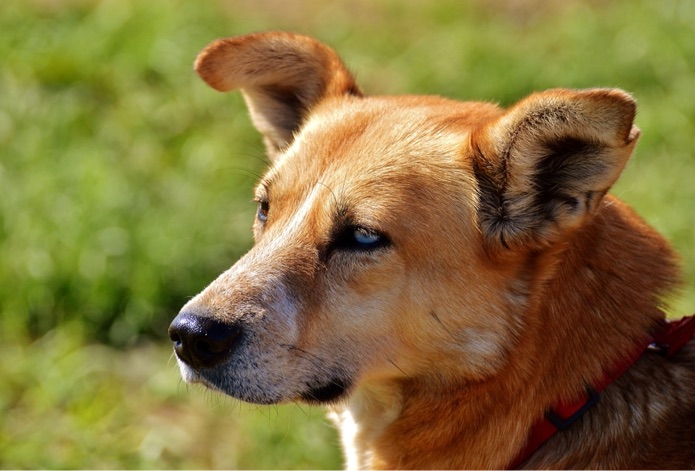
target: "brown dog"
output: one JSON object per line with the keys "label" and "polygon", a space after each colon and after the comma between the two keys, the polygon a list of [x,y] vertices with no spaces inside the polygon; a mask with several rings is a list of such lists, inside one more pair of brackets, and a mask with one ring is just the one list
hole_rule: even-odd
{"label": "brown dog", "polygon": [[[267,404],[298,400],[327,405],[340,430],[349,468],[498,468],[521,464],[533,468],[695,468],[695,342],[669,357],[646,347],[664,326],[663,300],[679,284],[678,260],[668,243],[617,198],[606,195],[628,161],[640,132],[633,124],[636,104],[628,94],[615,89],[555,90],[534,94],[505,111],[494,104],[418,96],[365,97],[335,52],[311,38],[284,33],[266,33],[215,41],[197,57],[196,72],[217,91],[241,89],[274,164],[256,189],[255,247],[183,308],[169,329],[185,381],[197,382],[248,402]],[[560,428],[577,421],[549,439],[537,430]],[[558,419],[556,412],[569,407],[569,414]]]}

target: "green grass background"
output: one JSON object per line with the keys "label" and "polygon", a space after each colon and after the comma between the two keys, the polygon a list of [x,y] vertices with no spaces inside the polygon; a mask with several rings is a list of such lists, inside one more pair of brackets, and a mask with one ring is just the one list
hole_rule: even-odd
{"label": "green grass background", "polygon": [[242,404],[181,382],[165,336],[166,327],[181,305],[250,247],[251,188],[264,167],[262,147],[238,94],[221,95],[207,88],[191,70],[196,53],[214,38],[280,28],[312,35],[337,48],[368,94],[426,93],[509,104],[535,90],[553,87],[617,86],[632,92],[640,104],[637,123],[644,131],[635,154],[614,192],[630,203],[677,247],[683,256],[688,283],[669,311],[675,316],[695,312],[695,1],[643,1],[437,0],[342,0],[338,1],[236,0],[199,1],[169,0],[3,0],[0,11],[0,342],[0,468],[340,468],[337,436],[319,409],[306,406],[259,407]]}

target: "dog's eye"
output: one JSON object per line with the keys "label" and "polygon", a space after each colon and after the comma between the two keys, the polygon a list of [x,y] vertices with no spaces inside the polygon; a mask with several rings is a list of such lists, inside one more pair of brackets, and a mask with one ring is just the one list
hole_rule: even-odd
{"label": "dog's eye", "polygon": [[269,202],[266,200],[259,200],[258,203],[257,215],[257,219],[261,222],[264,223],[267,221],[269,209]]}
{"label": "dog's eye", "polygon": [[338,229],[330,242],[322,253],[321,257],[327,260],[336,252],[362,252],[364,253],[376,251],[390,246],[391,242],[387,236],[380,232],[363,226],[346,224]]}
{"label": "dog's eye", "polygon": [[382,240],[382,235],[372,230],[365,228],[361,227],[357,227],[353,229],[353,235],[354,240],[360,247],[367,248],[373,247],[379,245]]}
{"label": "dog's eye", "polygon": [[334,250],[369,251],[388,246],[390,242],[385,235],[377,231],[361,226],[347,226],[339,233],[329,248],[329,253]]}

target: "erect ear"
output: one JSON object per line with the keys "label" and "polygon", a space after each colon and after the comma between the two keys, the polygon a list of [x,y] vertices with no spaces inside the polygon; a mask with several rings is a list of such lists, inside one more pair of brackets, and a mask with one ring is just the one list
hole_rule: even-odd
{"label": "erect ear", "polygon": [[311,38],[284,32],[268,32],[217,40],[208,45],[198,56],[195,63],[195,69],[202,79],[213,88],[222,92],[240,88],[248,106],[254,125],[263,135],[268,152],[271,157],[292,142],[294,133],[300,128],[314,106],[326,97],[346,94],[359,96],[363,94],[335,51]]}
{"label": "erect ear", "polygon": [[637,106],[631,96],[618,89],[563,90],[559,89],[535,94],[521,101],[496,120],[477,129],[471,136],[471,143],[476,154],[474,166],[480,189],[480,204],[479,217],[482,230],[488,239],[506,248],[524,247],[537,248],[551,244],[568,231],[578,227],[594,214],[605,194],[618,178],[629,158],[639,135],[639,129],[632,125]]}

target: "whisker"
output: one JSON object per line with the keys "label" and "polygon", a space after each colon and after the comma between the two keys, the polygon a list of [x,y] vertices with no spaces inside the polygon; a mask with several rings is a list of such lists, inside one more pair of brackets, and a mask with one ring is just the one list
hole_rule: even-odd
{"label": "whisker", "polygon": [[344,373],[344,371],[339,368],[335,368],[330,365],[327,365],[325,360],[313,354],[294,345],[286,344],[280,344],[281,346],[286,348],[291,351],[295,351],[300,353],[306,357],[317,371],[329,378],[329,385],[344,386],[334,377],[337,369]]}
{"label": "whisker", "polygon": [[459,340],[449,329],[441,320],[436,313],[436,312],[432,311],[430,314],[442,327],[450,336],[453,340],[454,339],[457,343]]}
{"label": "whisker", "polygon": [[311,418],[309,414],[307,413],[299,402],[295,400],[293,403],[303,414],[306,418],[306,419],[310,419]]}
{"label": "whisker", "polygon": [[409,375],[400,367],[391,359],[387,360],[397,369],[406,377],[411,379],[413,378]]}
{"label": "whisker", "polygon": [[272,165],[272,161],[267,157],[265,150],[254,143],[249,142],[244,140],[244,144],[252,148],[258,152],[258,154],[245,154],[254,158],[269,167],[273,166]]}
{"label": "whisker", "polygon": [[252,178],[256,181],[260,180],[262,178],[262,174],[259,173],[254,170],[249,169],[240,167],[221,167],[220,170],[228,172],[232,175],[247,177]]}
{"label": "whisker", "polygon": [[337,207],[339,206],[338,199],[336,195],[332,189],[326,184],[321,181],[318,181],[317,183],[325,188],[332,194],[335,206]]}
{"label": "whisker", "polygon": [[[172,359],[173,361],[176,357],[176,356],[175,352],[172,351],[167,361],[167,366],[171,365]],[[178,367],[178,363],[177,362],[176,367]]]}

